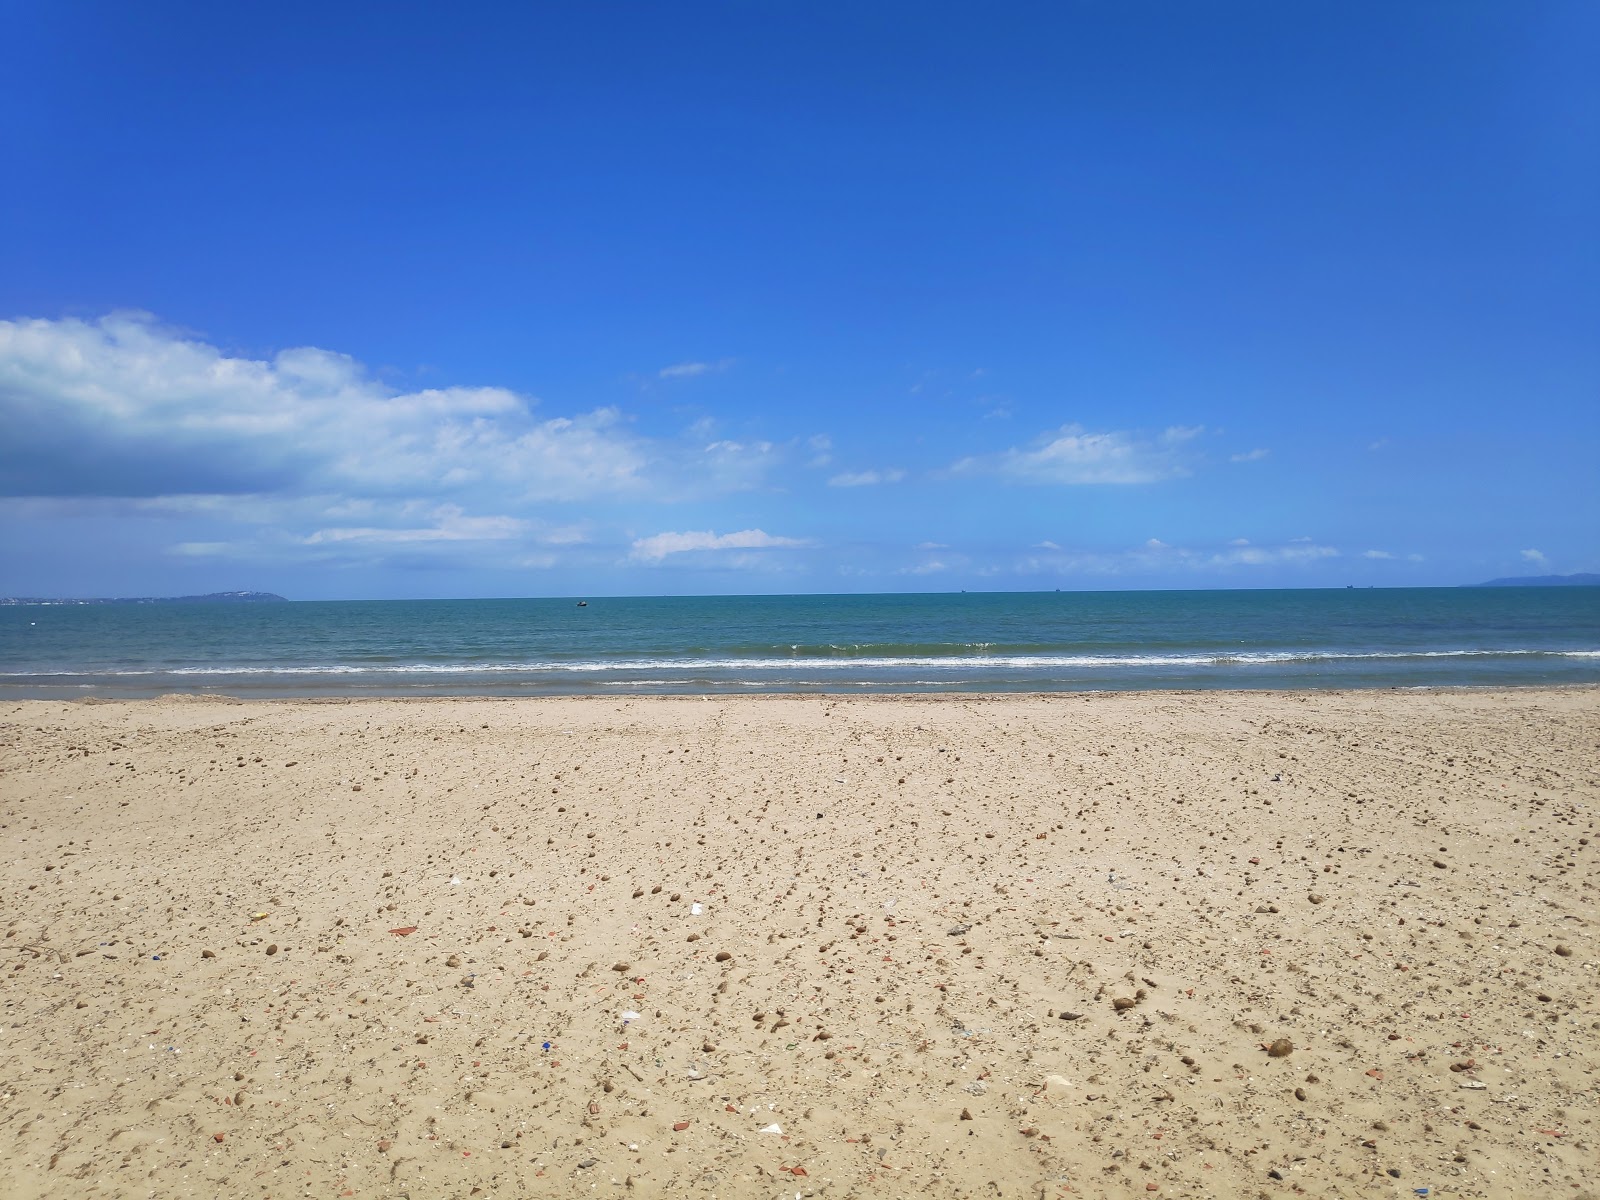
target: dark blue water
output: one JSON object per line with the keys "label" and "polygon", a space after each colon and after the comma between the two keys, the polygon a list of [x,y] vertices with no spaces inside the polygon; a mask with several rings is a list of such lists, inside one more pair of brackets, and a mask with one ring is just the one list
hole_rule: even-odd
{"label": "dark blue water", "polygon": [[1090,689],[1407,687],[1600,683],[1600,588],[1511,588],[657,598],[495,600],[0,607],[0,697],[135,696],[177,691],[257,696],[599,693],[1040,691]]}

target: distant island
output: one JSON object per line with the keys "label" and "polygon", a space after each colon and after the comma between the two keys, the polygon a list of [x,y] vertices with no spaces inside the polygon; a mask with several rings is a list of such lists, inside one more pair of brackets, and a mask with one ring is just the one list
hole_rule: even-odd
{"label": "distant island", "polygon": [[135,605],[201,603],[287,603],[286,598],[273,593],[253,591],[232,591],[199,595],[167,597],[69,598],[0,597],[0,606],[72,606],[95,605]]}
{"label": "distant island", "polygon": [[1484,583],[1467,586],[1488,587],[1515,587],[1600,586],[1600,574],[1592,573],[1574,573],[1576,574],[1496,578]]}

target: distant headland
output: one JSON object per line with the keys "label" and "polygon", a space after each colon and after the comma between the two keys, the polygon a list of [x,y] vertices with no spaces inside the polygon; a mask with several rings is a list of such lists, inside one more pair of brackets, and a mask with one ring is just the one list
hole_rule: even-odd
{"label": "distant headland", "polygon": [[1576,573],[1575,574],[1515,577],[1504,577],[1469,586],[1484,587],[1511,587],[1600,586],[1600,573]]}
{"label": "distant headland", "polygon": [[273,593],[254,591],[231,591],[198,595],[166,597],[65,598],[0,597],[0,606],[73,606],[96,605],[136,605],[202,603],[287,603],[286,598]]}

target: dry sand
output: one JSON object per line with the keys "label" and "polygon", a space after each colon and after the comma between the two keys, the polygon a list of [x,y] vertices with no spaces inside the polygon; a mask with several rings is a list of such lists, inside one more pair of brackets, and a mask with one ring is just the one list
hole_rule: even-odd
{"label": "dry sand", "polygon": [[1284,1195],[1595,1196],[1600,1181],[1596,798],[1600,765],[1600,690],[857,698],[804,697],[228,703],[225,699],[12,704],[2,716],[0,839],[5,916],[0,1073],[0,1195],[30,1196],[487,1197],[675,1194],[728,1197]]}

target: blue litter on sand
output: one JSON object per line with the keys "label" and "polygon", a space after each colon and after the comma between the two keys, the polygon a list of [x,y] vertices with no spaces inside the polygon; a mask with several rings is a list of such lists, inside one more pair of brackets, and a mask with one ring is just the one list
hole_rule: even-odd
{"label": "blue litter on sand", "polygon": [[552,1048],[552,1043],[548,1041],[542,1042],[542,1049],[547,1052]]}

